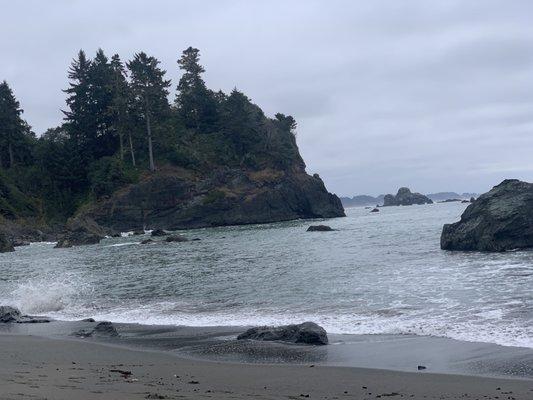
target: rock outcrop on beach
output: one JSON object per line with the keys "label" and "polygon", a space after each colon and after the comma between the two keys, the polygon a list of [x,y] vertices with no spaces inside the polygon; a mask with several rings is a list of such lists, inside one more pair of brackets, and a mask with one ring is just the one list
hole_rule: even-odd
{"label": "rock outcrop on beach", "polygon": [[314,322],[305,322],[300,324],[272,327],[265,326],[252,328],[241,334],[237,338],[238,340],[242,340],[279,341],[294,343],[317,345],[327,345],[329,341],[325,330]]}
{"label": "rock outcrop on beach", "polygon": [[504,181],[486,193],[482,195],[466,208],[459,222],[444,225],[441,237],[441,248],[445,250],[484,251],[498,252],[515,249],[533,248],[533,184],[513,179]]}
{"label": "rock outcrop on beach", "polygon": [[388,194],[384,197],[384,202],[383,206],[405,206],[414,205],[429,204],[433,204],[433,201],[425,195],[418,193],[413,193],[410,189],[406,187],[401,187],[398,191],[396,195]]}
{"label": "rock outcrop on beach", "polygon": [[303,218],[323,218],[344,216],[344,210],[337,196],[328,192],[318,175],[308,176],[302,168],[291,171],[268,169],[258,171],[226,168],[219,168],[206,175],[189,171],[168,168],[146,176],[139,183],[129,185],[116,192],[110,197],[94,203],[79,213],[84,218],[89,218],[104,227],[126,232],[141,225],[148,229],[165,229],[172,230],[216,226],[262,223],[281,221]]}
{"label": "rock outcrop on beach", "polygon": [[119,336],[119,334],[112,322],[107,321],[103,321],[98,323],[93,329],[87,330],[81,330],[73,333],[74,336],[82,337],[91,337],[95,336],[108,337],[115,337]]}
{"label": "rock outcrop on beach", "polygon": [[17,308],[9,306],[0,306],[0,323],[47,323],[51,321],[46,318],[24,315]]}

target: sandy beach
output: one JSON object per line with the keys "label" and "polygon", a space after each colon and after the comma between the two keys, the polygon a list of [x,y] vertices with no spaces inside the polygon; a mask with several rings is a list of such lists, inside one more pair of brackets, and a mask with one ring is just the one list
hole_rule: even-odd
{"label": "sandy beach", "polygon": [[256,398],[261,399],[295,399],[304,398],[329,399],[365,399],[388,398],[431,399],[533,399],[533,381],[525,379],[502,379],[446,374],[418,373],[346,367],[336,367],[310,364],[290,365],[223,363],[185,359],[166,352],[128,348],[107,344],[70,339],[56,339],[25,335],[0,334],[0,399],[85,399],[199,399],[203,398],[224,399]]}

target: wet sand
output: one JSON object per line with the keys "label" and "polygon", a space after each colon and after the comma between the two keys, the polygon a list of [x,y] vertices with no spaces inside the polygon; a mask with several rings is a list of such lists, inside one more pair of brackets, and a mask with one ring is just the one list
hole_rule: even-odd
{"label": "wet sand", "polygon": [[407,399],[533,399],[533,380],[523,379],[504,379],[459,375],[393,371],[387,370],[329,366],[321,364],[260,364],[226,363],[211,361],[200,361],[178,357],[170,352],[127,348],[109,344],[65,338],[49,338],[19,334],[15,335],[2,333],[0,340],[0,399],[7,399],[157,399],[237,399],[246,398],[269,399],[374,399],[378,398]]}

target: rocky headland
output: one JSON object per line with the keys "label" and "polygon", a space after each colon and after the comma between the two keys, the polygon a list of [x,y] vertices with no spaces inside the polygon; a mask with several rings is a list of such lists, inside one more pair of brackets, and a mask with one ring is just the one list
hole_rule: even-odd
{"label": "rocky headland", "polygon": [[504,181],[476,199],[466,209],[458,222],[444,225],[441,237],[441,249],[446,250],[481,251],[499,252],[508,250],[529,248],[533,247],[533,184],[513,179]]}

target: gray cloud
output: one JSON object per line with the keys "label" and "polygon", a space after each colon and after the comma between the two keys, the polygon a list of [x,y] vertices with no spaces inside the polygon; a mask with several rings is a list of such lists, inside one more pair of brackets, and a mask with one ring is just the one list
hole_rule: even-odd
{"label": "gray cloud", "polygon": [[60,123],[64,97],[61,89],[67,87],[66,72],[71,59],[81,47],[92,55],[100,46],[110,55],[117,52],[127,59],[136,51],[144,50],[160,59],[175,84],[179,75],[175,61],[182,49],[190,45],[200,47],[208,85],[214,89],[231,90],[235,85],[271,115],[278,111],[294,115],[298,122],[298,142],[309,171],[320,173],[330,190],[343,194],[392,192],[404,184],[423,192],[444,190],[484,191],[508,176],[533,180],[533,116],[533,3],[526,1],[363,1],[153,1],[61,1],[47,2],[35,1],[3,2],[0,50],[0,78],[9,81],[26,111],[25,117],[38,133]]}

